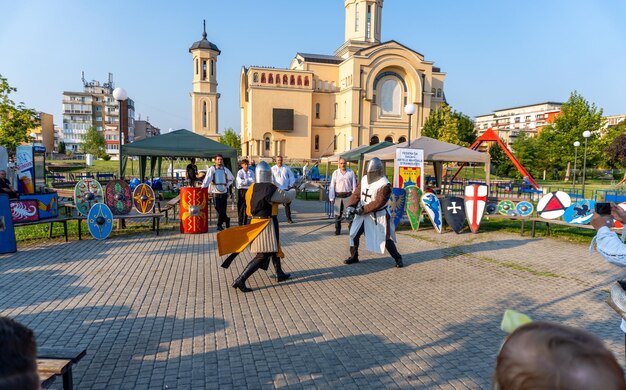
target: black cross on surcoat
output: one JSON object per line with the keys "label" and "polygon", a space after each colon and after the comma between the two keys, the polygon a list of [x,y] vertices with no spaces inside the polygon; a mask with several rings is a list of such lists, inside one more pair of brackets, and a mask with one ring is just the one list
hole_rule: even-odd
{"label": "black cross on surcoat", "polygon": [[372,196],[373,195],[367,193],[369,192],[369,187],[365,192],[362,192],[363,197],[364,197],[366,202],[367,202],[367,198],[371,198]]}

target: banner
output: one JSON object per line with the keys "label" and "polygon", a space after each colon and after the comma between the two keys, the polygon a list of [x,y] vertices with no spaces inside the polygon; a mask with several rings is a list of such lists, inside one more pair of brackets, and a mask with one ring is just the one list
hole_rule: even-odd
{"label": "banner", "polygon": [[34,177],[34,159],[33,146],[31,145],[16,146],[16,169],[18,182],[17,185],[18,192],[24,194],[35,194]]}
{"label": "banner", "polygon": [[404,188],[410,185],[418,186],[423,192],[424,188],[424,177],[423,173],[424,169],[424,152],[422,149],[396,148],[396,157],[394,167],[394,187],[399,188]]}

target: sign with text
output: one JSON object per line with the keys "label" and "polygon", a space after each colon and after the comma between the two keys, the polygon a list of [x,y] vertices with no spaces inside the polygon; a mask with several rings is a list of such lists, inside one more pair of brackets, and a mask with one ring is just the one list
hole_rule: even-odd
{"label": "sign with text", "polygon": [[33,146],[31,145],[16,146],[16,161],[17,181],[18,179],[17,188],[19,193],[26,194],[34,194],[35,190],[34,181],[35,178],[34,173],[34,159]]}
{"label": "sign with text", "polygon": [[423,174],[424,166],[424,152],[422,149],[396,148],[396,157],[394,167],[394,187],[400,188],[404,188],[410,185],[415,185],[424,190],[424,178]]}

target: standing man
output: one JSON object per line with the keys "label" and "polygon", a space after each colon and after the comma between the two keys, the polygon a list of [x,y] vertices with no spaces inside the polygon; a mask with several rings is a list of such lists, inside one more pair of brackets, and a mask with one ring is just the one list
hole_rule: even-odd
{"label": "standing man", "polygon": [[329,199],[330,203],[334,203],[335,215],[336,219],[335,224],[335,235],[341,235],[341,223],[342,215],[345,210],[349,198],[352,194],[356,187],[356,177],[353,171],[346,167],[346,161],[343,157],[338,160],[339,168],[333,172],[329,188]]}
{"label": "standing man", "polygon": [[237,205],[238,211],[238,224],[239,226],[247,224],[248,220],[246,213],[246,205],[245,198],[246,192],[251,185],[255,182],[255,173],[249,169],[248,159],[243,159],[240,164],[241,164],[241,169],[238,171],[236,179],[236,184],[238,195]]}
{"label": "standing man", "polygon": [[303,167],[303,174],[304,180],[309,180],[310,172],[309,162],[307,161],[306,161]]}
{"label": "standing man", "polygon": [[[295,178],[292,171],[289,167],[283,165],[283,156],[276,156],[276,164],[271,169],[272,176],[274,184],[283,191],[288,191],[295,183]],[[284,204],[286,217],[287,217],[287,222],[291,224],[293,223],[290,206],[292,201],[288,201],[290,202]]]}
{"label": "standing man", "polygon": [[251,165],[250,163],[249,169],[254,173],[256,169],[256,164],[254,159],[252,160],[251,161]]}
{"label": "standing man", "polygon": [[385,175],[381,159],[374,158],[369,162],[366,174],[349,199],[346,214],[356,215],[350,229],[350,257],[344,261],[345,265],[359,262],[358,255],[359,242],[361,235],[365,234],[367,251],[383,254],[386,248],[395,261],[397,269],[403,267],[402,257],[397,250],[395,243],[395,232],[390,222],[391,218],[387,208],[387,204],[392,192],[391,184]]}
{"label": "standing man", "polygon": [[198,180],[198,169],[196,165],[196,161],[195,157],[190,159],[190,164],[187,165],[186,170],[186,176],[190,183],[189,184],[190,187],[195,187],[195,185]]}
{"label": "standing man", "polygon": [[320,162],[316,161],[313,166],[310,170],[310,180],[316,181],[320,180],[319,167],[319,163]]}
{"label": "standing man", "polygon": [[231,171],[223,165],[223,157],[220,153],[215,156],[215,165],[209,168],[202,184],[202,188],[208,188],[214,199],[214,207],[218,214],[217,223],[217,230],[220,231],[224,229],[223,224],[226,223],[226,228],[230,228],[230,219],[227,215],[227,204],[229,188],[234,181],[234,177]]}

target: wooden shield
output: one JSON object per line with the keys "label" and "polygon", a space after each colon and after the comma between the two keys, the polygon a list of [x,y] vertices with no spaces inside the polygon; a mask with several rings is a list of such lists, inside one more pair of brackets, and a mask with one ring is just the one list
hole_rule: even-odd
{"label": "wooden shield", "polygon": [[144,214],[152,212],[155,202],[155,196],[154,192],[150,186],[146,184],[139,184],[135,189],[133,195],[133,203],[138,212]]}
{"label": "wooden shield", "polygon": [[420,201],[422,194],[421,189],[416,186],[413,185],[405,187],[406,195],[406,203],[405,207],[408,218],[412,228],[416,232],[419,228],[420,221],[421,215],[421,205]]}
{"label": "wooden shield", "polygon": [[568,208],[571,204],[571,198],[567,193],[560,191],[552,192],[545,195],[540,199],[537,205],[537,215],[545,219],[555,219],[561,217],[564,213],[566,208]]}
{"label": "wooden shield", "polygon": [[534,210],[534,207],[532,203],[527,201],[520,201],[516,206],[516,211],[518,215],[523,216],[531,216]]}
{"label": "wooden shield", "polygon": [[565,210],[563,216],[563,220],[568,223],[577,224],[586,224],[590,223],[594,214],[595,206],[596,201],[592,200],[582,200],[571,205]]}
{"label": "wooden shield", "polygon": [[74,200],[78,213],[84,216],[87,216],[92,206],[98,203],[102,203],[104,198],[103,194],[103,190],[99,182],[93,179],[83,179],[76,184],[74,192]]}
{"label": "wooden shield", "polygon": [[396,229],[401,219],[404,214],[406,199],[406,193],[405,189],[399,188],[392,188],[392,193],[390,196],[388,203],[394,229],[395,227]]}
{"label": "wooden shield", "polygon": [[8,196],[4,194],[0,194],[0,253],[12,253],[17,251],[15,234],[12,219],[11,209]]}
{"label": "wooden shield", "polygon": [[464,225],[465,221],[465,212],[464,199],[459,197],[451,197],[447,198],[444,198],[442,207],[443,209],[443,214],[447,223],[457,235],[461,231]]}
{"label": "wooden shield", "polygon": [[515,211],[515,205],[512,201],[508,200],[503,200],[498,203],[498,213],[502,215],[510,215],[510,211]]}
{"label": "wooden shield", "polygon": [[426,212],[430,219],[434,227],[438,233],[442,233],[443,227],[442,214],[441,205],[439,200],[435,194],[431,193],[424,193],[421,198],[421,203],[423,208]]}
{"label": "wooden shield", "polygon": [[39,220],[38,207],[38,200],[15,200],[10,202],[10,206],[12,218],[12,221],[16,222],[37,221]]}
{"label": "wooden shield", "polygon": [[208,192],[207,188],[200,188],[184,187],[180,189],[180,227],[181,233],[204,233],[208,232]]}
{"label": "wooden shield", "polygon": [[477,233],[479,226],[485,210],[489,210],[486,203],[487,201],[488,187],[485,185],[472,184],[465,187],[465,211],[470,229],[473,233]]}
{"label": "wooden shield", "polygon": [[103,203],[98,203],[91,207],[88,216],[88,227],[89,231],[96,240],[103,240],[107,238],[111,232],[113,227],[113,214],[109,207]]}
{"label": "wooden shield", "polygon": [[122,180],[114,180],[107,183],[105,190],[105,203],[111,210],[114,215],[122,215],[127,214],[132,210],[133,200],[129,184]]}

